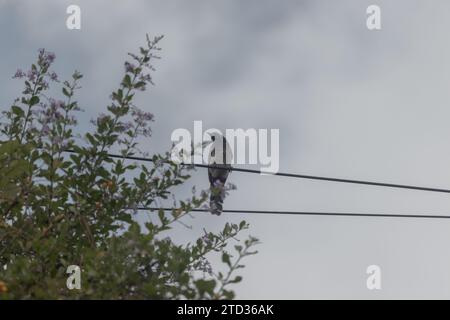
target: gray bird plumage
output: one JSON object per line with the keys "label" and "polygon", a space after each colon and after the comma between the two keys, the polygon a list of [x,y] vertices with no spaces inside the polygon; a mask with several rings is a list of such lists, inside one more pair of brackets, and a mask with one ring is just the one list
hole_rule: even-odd
{"label": "gray bird plumage", "polygon": [[212,214],[218,215],[222,214],[225,191],[225,183],[230,173],[232,156],[229,144],[227,142],[224,136],[217,134],[211,136],[212,144],[209,159],[209,165],[213,167],[208,168],[208,176],[211,190],[210,201],[210,209]]}

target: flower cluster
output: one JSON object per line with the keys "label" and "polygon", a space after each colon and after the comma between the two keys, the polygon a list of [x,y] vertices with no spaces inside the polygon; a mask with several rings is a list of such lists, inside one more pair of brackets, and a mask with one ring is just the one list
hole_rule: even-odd
{"label": "flower cluster", "polygon": [[33,93],[32,87],[32,83],[35,89],[44,90],[48,89],[49,85],[48,81],[44,79],[46,78],[57,83],[58,79],[58,75],[53,71],[49,71],[50,67],[55,60],[56,56],[53,52],[49,52],[44,49],[39,49],[38,53],[38,59],[37,66],[33,64],[30,69],[25,72],[22,69],[18,68],[13,76],[14,79],[25,79],[30,83],[26,88],[24,92],[25,94],[29,94]]}
{"label": "flower cluster", "polygon": [[[49,81],[59,82],[57,73],[49,70],[56,58],[55,54],[44,49],[39,49],[37,63],[31,65],[30,69],[26,71],[18,69],[12,78],[19,79],[25,79],[25,88],[23,94],[26,96],[20,100],[25,106],[27,110],[23,112],[24,116],[21,138],[35,134],[41,141],[46,141],[61,146],[68,143],[64,131],[66,127],[76,125],[77,121],[71,112],[81,110],[76,102],[70,102],[75,89],[78,89],[77,82],[83,76],[76,71],[72,76],[73,82],[63,81],[63,93],[68,98],[68,102],[47,97],[43,92],[49,88]],[[17,99],[16,103],[20,102]]]}
{"label": "flower cluster", "polygon": [[137,67],[133,64],[127,61],[124,64],[125,67],[125,71],[129,73],[134,73],[136,68]]}
{"label": "flower cluster", "polygon": [[138,134],[147,137],[151,136],[151,130],[150,125],[149,127],[150,122],[154,121],[154,116],[153,114],[149,112],[145,112],[136,107],[134,107],[131,112],[131,114],[133,118],[134,123],[136,123],[137,127]]}
{"label": "flower cluster", "polygon": [[199,270],[210,275],[214,274],[213,273],[213,270],[210,262],[203,256],[201,256],[198,261],[196,266],[198,270]]}
{"label": "flower cluster", "polygon": [[[0,239],[0,266],[4,266],[0,279],[0,297],[17,299],[33,297],[40,299],[231,299],[234,293],[224,287],[240,281],[240,277],[231,278],[231,273],[243,265],[237,263],[246,252],[241,247],[236,263],[230,263],[230,256],[225,251],[226,245],[248,226],[244,221],[239,224],[226,224],[222,231],[215,233],[205,231],[205,236],[192,243],[181,244],[168,238],[161,240],[178,222],[185,226],[181,219],[207,201],[208,192],[202,191],[199,198],[194,187],[191,197],[184,201],[176,201],[175,189],[190,179],[189,168],[172,163],[169,151],[151,156],[152,163],[139,165],[126,160],[125,156],[140,153],[138,137],[151,135],[150,125],[154,118],[153,114],[137,108],[132,102],[137,90],[145,90],[145,85],[151,82],[149,62],[160,36],[142,49],[137,61],[125,64],[125,73],[105,112],[94,121],[96,127],[83,133],[72,127],[76,122],[71,112],[79,110],[75,96],[81,74],[75,72],[70,81],[61,81],[63,100],[51,98],[46,90],[51,81],[59,81],[56,73],[49,71],[55,60],[55,54],[40,49],[37,63],[32,64],[30,70],[17,70],[13,78],[25,79],[25,90],[1,119],[0,132],[2,139],[0,154],[0,195],[5,197],[0,203],[0,211],[11,224],[4,225],[7,236]],[[67,291],[65,274],[67,265],[80,260],[91,281],[84,282],[83,290]],[[137,208],[151,208],[155,205],[164,205],[172,194],[175,202],[171,216],[158,209],[158,216],[141,225],[136,219]],[[210,254],[220,254],[231,271],[216,274],[207,260]],[[46,272],[35,272],[20,281],[24,270],[46,270]],[[114,149],[124,157],[120,159],[109,154]],[[196,277],[203,270],[203,280]]]}
{"label": "flower cluster", "polygon": [[133,122],[129,121],[124,121],[126,122],[121,122],[117,125],[118,127],[117,131],[118,130],[121,133],[127,132],[127,131],[131,130],[134,126]]}
{"label": "flower cluster", "polygon": [[[41,128],[39,136],[42,138],[46,138],[53,144],[60,145],[66,144],[61,136],[54,131],[54,125],[57,123],[65,124],[67,126],[72,126],[77,124],[77,120],[73,115],[69,115],[68,108],[66,104],[62,100],[58,100],[50,98],[47,103],[40,103],[38,109],[34,110],[34,114],[36,117],[38,122],[41,126]],[[72,110],[79,111],[79,107],[75,106]]]}
{"label": "flower cluster", "polygon": [[25,72],[21,71],[23,70],[19,68],[19,70],[18,68],[14,76],[12,77],[16,79],[21,79],[25,77],[26,76]]}
{"label": "flower cluster", "polygon": [[42,66],[46,66],[48,68],[54,61],[56,57],[54,53],[46,51],[44,48],[40,48],[42,49],[39,49],[38,64]]}

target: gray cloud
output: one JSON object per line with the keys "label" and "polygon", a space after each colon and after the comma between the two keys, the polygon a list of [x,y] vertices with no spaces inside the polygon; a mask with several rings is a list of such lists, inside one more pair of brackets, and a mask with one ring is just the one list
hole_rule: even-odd
{"label": "gray cloud", "polygon": [[[153,140],[144,142],[150,151],[161,151],[168,148],[171,130],[181,127],[192,128],[193,120],[203,120],[205,127],[230,128],[280,128],[281,170],[295,172],[445,187],[450,185],[450,153],[448,143],[450,47],[447,40],[449,2],[443,1],[377,1],[382,8],[383,30],[370,33],[365,26],[365,10],[370,1],[126,1],[0,1],[0,17],[2,106],[6,106],[19,92],[20,84],[9,79],[16,67],[31,63],[39,46],[55,51],[58,57],[56,68],[67,77],[74,68],[86,74],[80,99],[86,110],[85,119],[93,117],[106,105],[108,96],[119,81],[126,53],[142,44],[146,31],[152,35],[165,34],[161,61],[156,62],[155,87],[138,99],[141,107],[156,114]],[[243,273],[245,281],[236,288],[239,298],[450,298],[450,259],[446,245],[450,240],[447,222],[426,220],[225,215],[218,218],[200,215],[191,222],[193,230],[177,227],[176,239],[194,239],[205,226],[216,230],[226,221],[244,218],[252,224],[251,233],[261,238],[260,254],[249,259]],[[231,178],[239,187],[225,202],[229,208],[417,213],[449,213],[450,200],[444,195],[268,177],[232,173]],[[82,7],[82,31],[65,30],[65,7],[76,2]],[[376,292],[367,290],[365,268],[371,264],[380,264],[383,274],[383,290]],[[192,183],[207,187],[206,172],[199,171]]]}

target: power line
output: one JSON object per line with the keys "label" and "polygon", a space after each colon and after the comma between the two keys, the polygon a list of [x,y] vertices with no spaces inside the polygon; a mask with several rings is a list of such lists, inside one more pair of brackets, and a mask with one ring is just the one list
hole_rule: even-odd
{"label": "power line", "polygon": [[[357,217],[367,217],[390,218],[406,218],[429,219],[450,219],[450,215],[435,215],[413,214],[399,214],[379,213],[369,214],[371,213],[343,212],[319,212],[297,211],[289,211],[267,210],[223,210],[224,213],[238,213],[261,214],[267,214],[290,215],[317,216],[334,216]],[[137,210],[154,211],[161,210],[168,211],[172,211],[178,208],[170,208],[138,207]],[[209,209],[191,209],[190,212],[209,212]]]}
{"label": "power line", "polygon": [[[435,215],[413,214],[370,213],[348,212],[320,212],[298,211],[263,210],[246,210],[226,209],[222,212],[229,213],[268,214],[315,216],[334,216],[357,217],[401,218],[434,219],[450,219],[450,215]],[[279,172],[272,175],[280,176],[303,179],[327,181],[343,183],[367,185],[395,188],[407,189],[433,192],[450,193],[450,189],[445,189],[425,187],[410,185],[388,183],[359,180],[346,179],[318,176]],[[107,156],[111,158],[117,158],[124,159],[147,162],[154,162],[154,160],[146,157],[130,156],[125,156],[117,154],[112,154],[108,153]],[[229,171],[243,172],[257,174],[266,173],[257,170],[231,167]],[[170,208],[138,207],[137,210],[154,211],[160,210],[169,211],[175,210],[178,208]],[[198,164],[180,164],[203,168],[214,168],[214,165]],[[209,209],[191,209],[190,212],[209,212]],[[72,153],[78,153],[73,150],[65,150],[65,152]]]}
{"label": "power line", "polygon": [[[388,183],[382,182],[378,182],[362,180],[346,179],[330,177],[310,175],[298,174],[282,172],[272,173],[271,175],[310,180],[315,180],[351,184],[355,184],[376,186],[393,188],[414,190],[431,192],[446,193],[450,193],[450,189],[424,187],[412,185]],[[133,160],[138,161],[149,162],[153,162],[153,159],[143,157],[131,156],[124,156],[116,154],[109,154],[108,152],[107,156],[113,158],[117,158]],[[268,174],[260,170],[246,169],[233,167],[228,170],[232,171],[249,173],[256,174]],[[205,164],[181,164],[181,165],[198,167],[201,168],[214,168],[214,166]],[[77,153],[72,150],[66,150],[66,152],[73,153]]]}

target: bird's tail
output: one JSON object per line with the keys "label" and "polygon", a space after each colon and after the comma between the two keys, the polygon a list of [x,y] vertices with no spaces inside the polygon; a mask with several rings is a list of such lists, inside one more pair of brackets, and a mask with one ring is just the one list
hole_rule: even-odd
{"label": "bird's tail", "polygon": [[216,185],[211,185],[210,204],[210,209],[211,213],[217,215],[221,215],[223,208],[223,184],[214,184]]}

